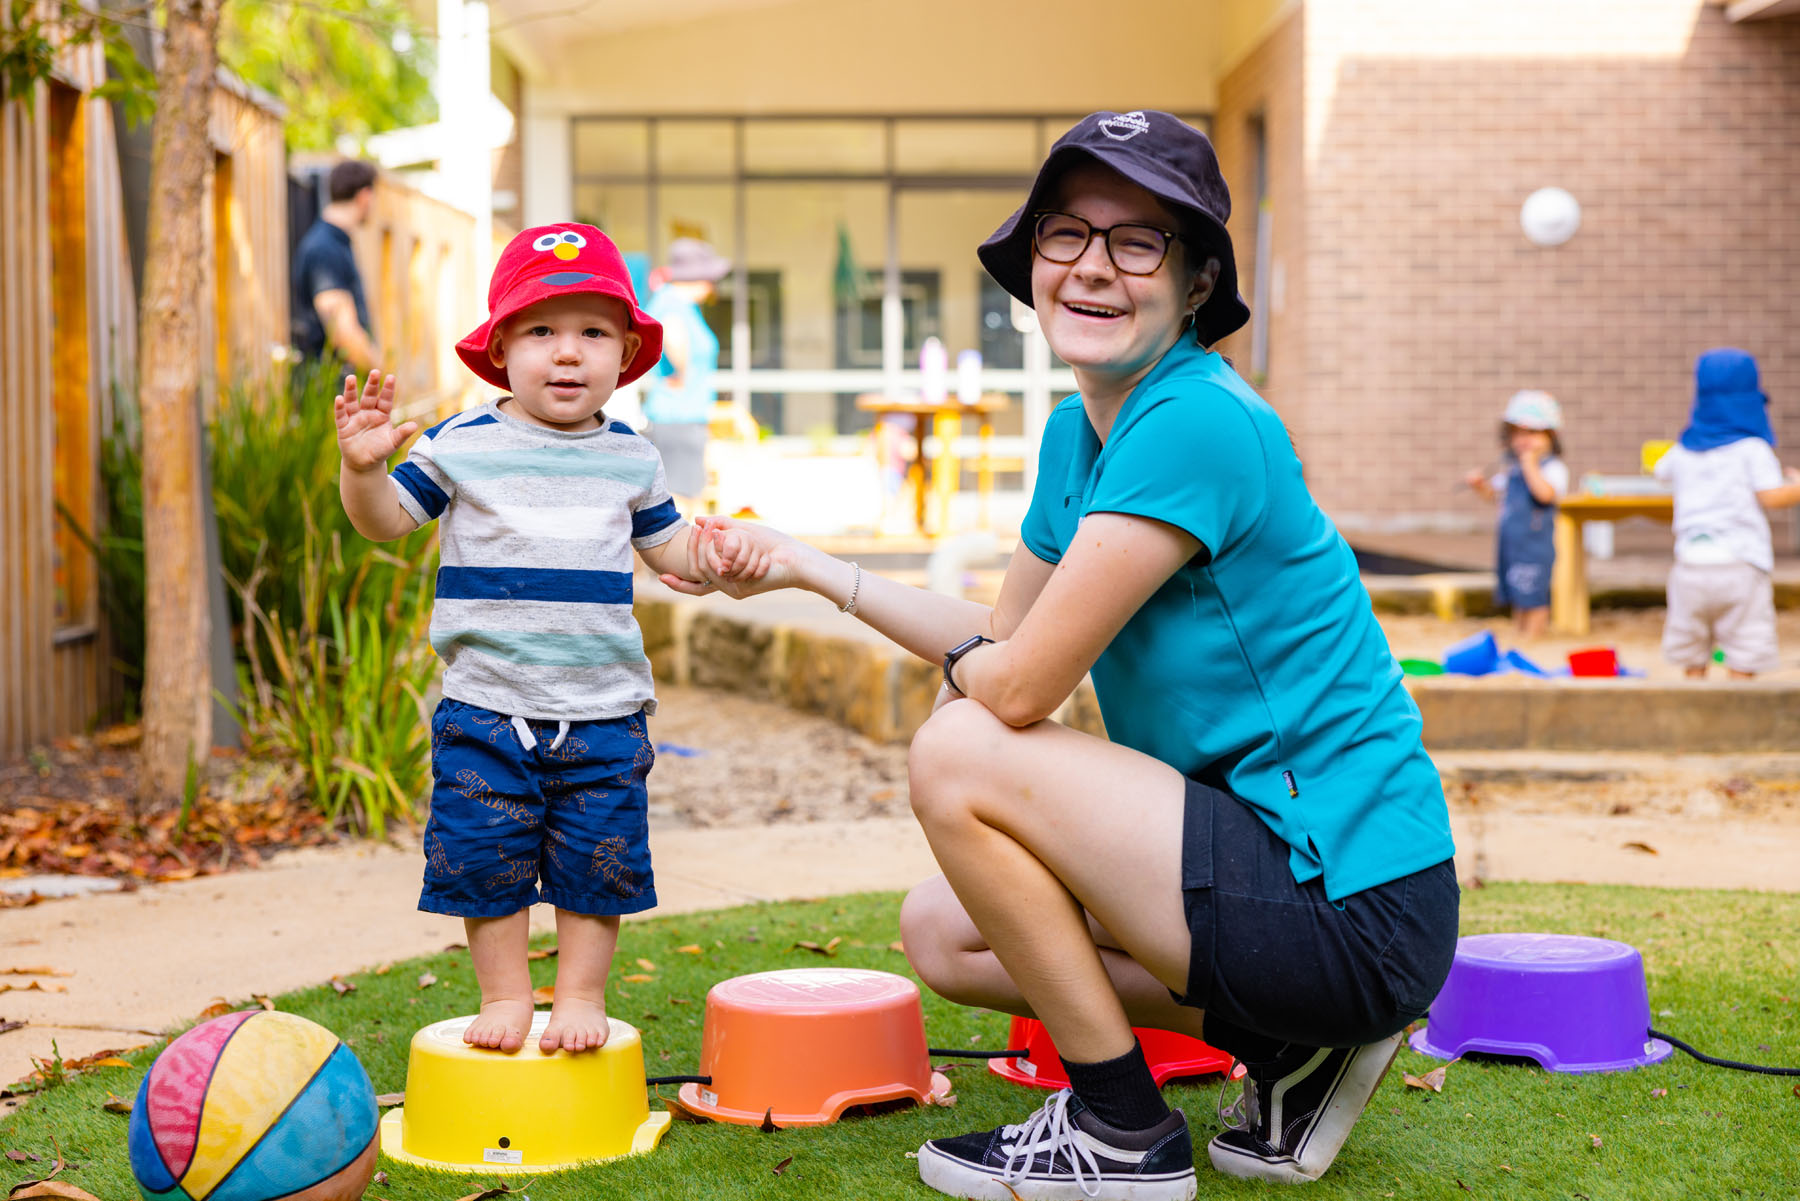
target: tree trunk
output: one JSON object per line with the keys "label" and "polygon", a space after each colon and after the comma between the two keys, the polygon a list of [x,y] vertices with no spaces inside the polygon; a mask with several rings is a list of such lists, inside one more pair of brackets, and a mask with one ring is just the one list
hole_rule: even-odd
{"label": "tree trunk", "polygon": [[152,135],[147,251],[139,321],[146,602],[146,663],[143,694],[142,767],[136,796],[143,806],[166,805],[181,800],[191,764],[203,763],[211,745],[210,625],[201,502],[199,387],[204,356],[199,318],[203,287],[205,197],[214,159],[209,137],[209,119],[217,67],[217,36],[222,0],[169,0]]}

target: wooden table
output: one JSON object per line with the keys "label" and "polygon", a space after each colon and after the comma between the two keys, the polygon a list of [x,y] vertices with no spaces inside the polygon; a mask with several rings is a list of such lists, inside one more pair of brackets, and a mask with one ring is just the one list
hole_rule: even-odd
{"label": "wooden table", "polygon": [[[934,493],[938,496],[942,526],[947,524],[948,496],[956,491],[961,467],[950,447],[961,431],[963,417],[975,418],[984,451],[982,457],[983,468],[978,485],[985,506],[987,494],[992,488],[992,474],[985,449],[993,436],[992,415],[1012,403],[1006,393],[984,393],[974,404],[964,404],[953,395],[941,401],[930,401],[916,394],[891,397],[877,392],[858,396],[857,408],[878,414],[905,414],[914,417],[915,455],[906,472],[914,491],[915,527],[922,533],[928,532],[927,497]],[[939,452],[936,460],[928,460],[925,451],[928,432],[938,437]]]}
{"label": "wooden table", "polygon": [[1586,635],[1590,630],[1590,607],[1582,526],[1588,521],[1614,521],[1632,517],[1645,517],[1664,522],[1673,522],[1673,497],[1668,494],[1630,494],[1594,495],[1579,493],[1560,500],[1554,525],[1555,561],[1551,585],[1551,629],[1560,634]]}

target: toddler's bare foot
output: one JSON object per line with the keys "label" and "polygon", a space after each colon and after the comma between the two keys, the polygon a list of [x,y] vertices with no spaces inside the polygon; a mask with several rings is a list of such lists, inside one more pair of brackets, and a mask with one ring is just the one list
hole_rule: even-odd
{"label": "toddler's bare foot", "polygon": [[550,1053],[559,1049],[570,1052],[597,1050],[607,1042],[610,1030],[603,1001],[558,994],[553,1003],[550,1018],[539,1044],[541,1052]]}
{"label": "toddler's bare foot", "polygon": [[533,1007],[529,998],[508,998],[483,1003],[476,1018],[465,1031],[462,1039],[470,1045],[494,1049],[510,1054],[520,1050],[532,1021]]}

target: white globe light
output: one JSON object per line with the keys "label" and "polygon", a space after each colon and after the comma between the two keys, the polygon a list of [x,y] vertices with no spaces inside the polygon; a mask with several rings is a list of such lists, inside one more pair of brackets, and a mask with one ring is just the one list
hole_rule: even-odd
{"label": "white globe light", "polygon": [[1527,238],[1535,244],[1542,246],[1556,246],[1566,242],[1579,230],[1581,218],[1580,203],[1566,190],[1556,187],[1545,187],[1535,191],[1527,197],[1520,211],[1520,224]]}

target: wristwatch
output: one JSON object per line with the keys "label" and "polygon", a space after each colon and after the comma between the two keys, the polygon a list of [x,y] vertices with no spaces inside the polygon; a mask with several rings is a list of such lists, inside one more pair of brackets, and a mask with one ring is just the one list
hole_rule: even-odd
{"label": "wristwatch", "polygon": [[996,640],[980,635],[975,635],[947,651],[943,660],[943,674],[946,685],[954,692],[962,694],[962,690],[955,682],[952,672],[954,665],[965,655],[979,645],[992,643]]}

